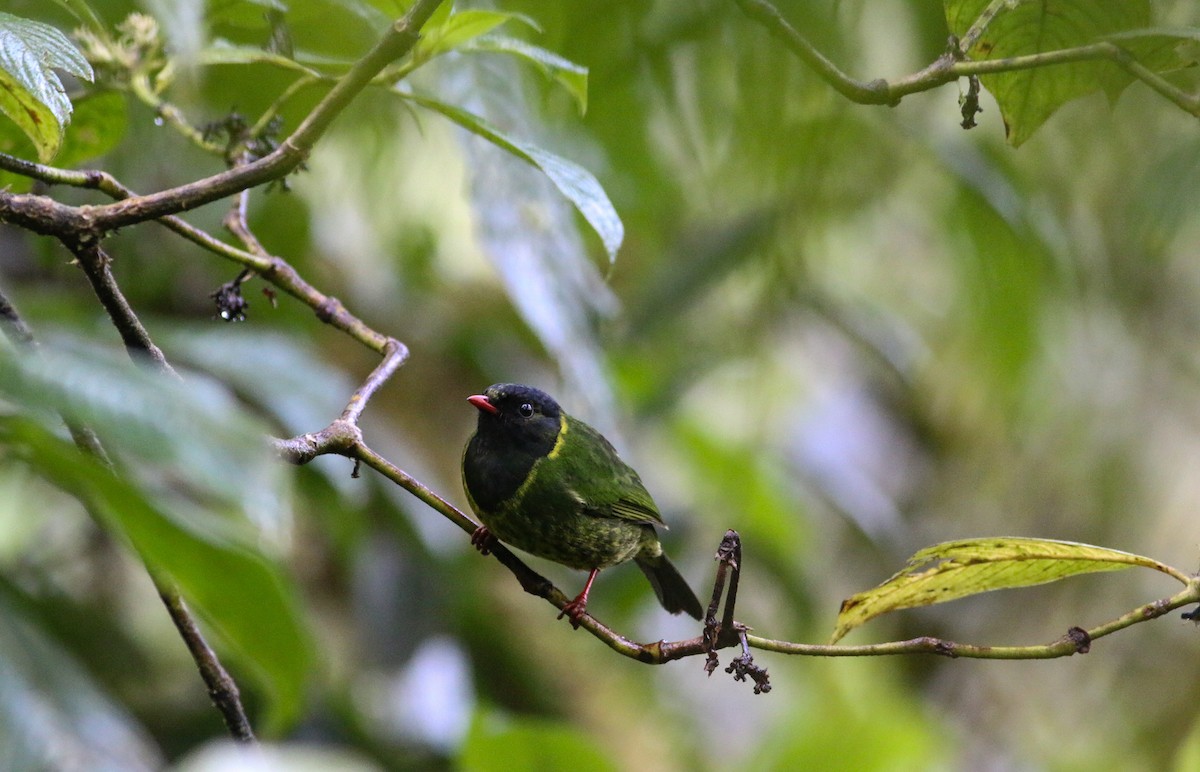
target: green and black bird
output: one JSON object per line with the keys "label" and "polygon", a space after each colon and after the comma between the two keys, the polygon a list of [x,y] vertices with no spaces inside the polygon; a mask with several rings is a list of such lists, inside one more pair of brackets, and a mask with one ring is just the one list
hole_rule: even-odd
{"label": "green and black bird", "polygon": [[563,411],[554,399],[541,390],[522,384],[497,384],[467,400],[479,410],[477,430],[467,443],[462,462],[464,486],[471,506],[482,523],[471,540],[484,554],[493,538],[530,553],[590,573],[582,592],[562,610],[576,628],[585,611],[589,591],[599,570],[633,559],[649,580],[661,604],[672,613],[685,612],[699,620],[704,612],[699,600],[663,552],[654,526],[665,526],[655,504],[635,471],[622,461],[611,444],[593,428]]}

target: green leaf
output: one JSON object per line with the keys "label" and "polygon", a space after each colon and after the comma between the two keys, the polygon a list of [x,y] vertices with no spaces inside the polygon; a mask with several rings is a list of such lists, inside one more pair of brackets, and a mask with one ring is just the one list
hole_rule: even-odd
{"label": "green leaf", "polygon": [[923,549],[910,558],[905,568],[877,587],[855,595],[842,603],[831,642],[836,642],[851,630],[880,615],[897,610],[935,604],[995,590],[1034,586],[1081,574],[1119,570],[1139,566],[1171,574],[1166,566],[1150,558],[1111,549],[1073,542],[1013,537],[993,537],[946,542]]}
{"label": "green leaf", "polygon": [[588,93],[588,69],[545,49],[518,39],[497,35],[490,35],[476,39],[463,48],[467,51],[494,52],[513,55],[533,64],[547,76],[563,86],[576,101],[581,116],[586,114]]}
{"label": "green leaf", "polygon": [[107,34],[107,28],[86,0],[55,0],[56,3],[65,9],[95,34],[100,35]]}
{"label": "green leaf", "polygon": [[[37,473],[82,500],[117,533],[123,534],[150,565],[174,578],[187,598],[230,646],[258,674],[271,697],[271,724],[281,726],[296,718],[301,707],[303,686],[311,660],[311,643],[280,573],[258,550],[286,538],[291,515],[289,479],[266,443],[266,424],[246,413],[223,387],[199,375],[189,373],[183,381],[140,367],[93,344],[57,339],[30,353],[0,347],[0,399],[21,416],[9,418],[0,443],[12,445]],[[64,419],[92,428],[115,464],[116,475],[54,435]]]}
{"label": "green leaf", "polygon": [[545,720],[509,718],[486,715],[476,717],[465,741],[458,761],[461,768],[472,772],[568,769],[578,772],[604,772],[618,768],[611,757],[589,737],[574,727]]}
{"label": "green leaf", "polygon": [[477,37],[486,34],[507,21],[515,19],[525,20],[527,18],[516,14],[496,11],[478,10],[465,10],[449,16],[443,24],[432,26],[427,24],[413,53],[414,61],[425,61],[460,47]]}
{"label": "green leaf", "polygon": [[55,162],[60,167],[71,168],[106,154],[116,147],[124,136],[127,128],[127,108],[125,95],[115,91],[103,91],[89,94],[76,101],[71,123],[65,135],[63,144]]}
{"label": "green leaf", "polygon": [[403,97],[445,116],[466,129],[540,169],[579,211],[600,237],[610,261],[614,262],[624,236],[624,227],[611,202],[598,181],[590,172],[580,166],[531,144],[508,136],[489,124],[481,117],[442,102],[413,94],[401,93]]}
{"label": "green leaf", "polygon": [[1131,30],[1111,35],[1104,38],[1129,52],[1143,65],[1157,72],[1168,72],[1192,66],[1199,60],[1200,28],[1174,28],[1162,27]]}
{"label": "green leaf", "polygon": [[213,531],[236,530],[275,542],[281,538],[280,527],[290,516],[285,475],[266,442],[267,425],[245,412],[221,385],[193,373],[182,381],[142,368],[83,341],[61,339],[40,346],[37,356],[23,356],[9,349],[0,349],[0,396],[29,414],[62,418],[91,427],[102,440],[119,468],[142,480],[142,487],[178,501],[191,501],[204,507],[195,517]]}
{"label": "green leaf", "polygon": [[[253,46],[238,45],[223,39],[216,39],[199,53],[199,63],[204,66],[223,65],[238,65],[259,63],[272,65],[284,69],[294,71],[317,78],[322,77],[321,73],[291,58]],[[348,63],[340,60],[326,59],[326,63],[345,69]]]}
{"label": "green leaf", "polygon": [[0,442],[47,480],[76,497],[115,533],[122,534],[152,568],[168,576],[177,584],[187,601],[255,672],[271,699],[267,725],[276,730],[294,723],[302,710],[305,685],[313,660],[311,638],[301,619],[297,604],[279,570],[248,544],[219,535],[159,507],[146,491],[111,473],[105,466],[29,418],[0,416]]}
{"label": "green leaf", "polygon": [[161,769],[163,761],[147,735],[128,712],[104,694],[84,668],[19,610],[19,603],[0,593],[0,711],[0,748],[4,749],[4,769],[117,769],[133,771]]}
{"label": "green leaf", "polygon": [[92,69],[81,53],[63,33],[50,25],[0,12],[0,110],[12,120],[33,143],[40,161],[47,162],[56,155],[62,143],[65,125],[70,121],[72,106],[55,68],[89,81],[93,78]]}
{"label": "green leaf", "polygon": [[[87,95],[76,102],[71,124],[68,128],[55,163],[61,168],[71,168],[109,152],[120,142],[127,128],[127,115],[125,97],[117,92],[105,91]],[[0,151],[19,157],[26,157],[35,152],[30,140],[13,124],[0,121]],[[0,172],[0,188],[16,192],[27,192],[33,185],[33,179],[7,172]]]}
{"label": "green leaf", "polygon": [[[1043,0],[1039,2],[1004,3],[968,53],[973,61],[987,61],[1067,49],[1094,43],[1116,33],[1149,26],[1151,14],[1149,0]],[[1007,139],[1014,147],[1024,143],[1063,103],[1101,89],[1113,100],[1132,81],[1133,77],[1111,62],[1097,61],[1056,65],[982,76],[982,83],[997,100],[1005,125]],[[953,34],[962,37],[993,0],[944,0],[947,24]]]}

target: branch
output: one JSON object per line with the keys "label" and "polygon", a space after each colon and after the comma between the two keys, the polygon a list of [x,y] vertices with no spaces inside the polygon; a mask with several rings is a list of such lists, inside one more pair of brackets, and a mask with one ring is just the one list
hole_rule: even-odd
{"label": "branch", "polygon": [[[739,644],[744,652],[725,669],[738,680],[753,679],[756,694],[770,691],[766,670],[754,665],[749,652],[750,648],[797,656],[850,657],[925,654],[978,659],[1050,659],[1089,652],[1092,642],[1130,626],[1154,619],[1181,607],[1200,602],[1200,575],[1189,575],[1166,566],[1166,572],[1186,585],[1184,589],[1172,596],[1140,606],[1112,620],[1089,629],[1072,626],[1062,638],[1039,646],[994,646],[967,644],[928,636],[907,640],[865,645],[809,644],[776,640],[749,634],[750,628],[733,619],[741,561],[741,545],[737,531],[728,531],[717,554],[719,565],[710,604],[700,636],[672,642],[639,643],[631,641],[588,614],[583,615],[580,626],[617,653],[643,663],[658,664],[693,656],[706,655],[705,670],[711,674],[716,667],[716,650]],[[287,460],[301,465],[324,453],[336,453],[368,465],[435,510],[467,534],[473,533],[479,524],[443,498],[365,445],[357,427],[343,416],[322,432],[276,443]],[[500,543],[490,553],[512,573],[526,592],[544,599],[560,611],[571,599]],[[717,612],[728,577],[728,588],[722,620],[717,623]]]}
{"label": "branch", "polygon": [[[915,639],[857,646],[810,644],[775,640],[749,634],[750,628],[732,619],[743,549],[736,531],[728,531],[716,556],[720,562],[713,589],[713,596],[701,635],[690,639],[642,644],[625,638],[591,615],[583,615],[580,626],[617,653],[646,664],[660,665],[687,657],[706,656],[706,669],[711,675],[715,667],[715,651],[740,644],[744,652],[725,670],[739,680],[755,680],[755,694],[771,690],[766,671],[751,663],[749,648],[803,657],[877,657],[901,654],[935,654],[972,659],[1051,659],[1089,652],[1093,641],[1139,623],[1146,622],[1187,605],[1200,603],[1200,575],[1186,575],[1174,568],[1164,571],[1187,585],[1179,593],[1142,606],[1091,629],[1073,627],[1059,639],[1040,646],[988,646],[967,644],[925,636]],[[414,495],[469,535],[480,525],[462,511],[363,443],[356,429],[353,437],[336,432],[337,442],[322,446],[322,432],[280,443],[295,443],[304,438],[305,454],[288,456],[289,460],[301,464],[326,453],[336,453],[362,462]],[[560,611],[570,598],[500,543],[490,551],[511,572],[525,592],[544,599]],[[715,621],[728,571],[732,571],[721,623]],[[334,425],[348,424],[339,418]]]}
{"label": "branch", "polygon": [[[348,311],[337,299],[324,294],[310,284],[283,258],[267,254],[258,254],[232,246],[175,216],[166,216],[156,221],[164,226],[205,249],[251,270],[283,291],[308,305],[322,321],[344,332],[360,343],[377,353],[384,354],[390,344],[399,342],[374,330]],[[74,171],[33,163],[0,152],[0,168],[51,184],[62,184],[98,190],[116,199],[130,198],[137,195],[109,173],[96,170]],[[4,196],[0,193],[0,213],[3,212]],[[59,235],[62,231],[48,230],[49,235]]]}
{"label": "branch", "polygon": [[381,39],[325,96],[299,126],[275,151],[252,163],[197,181],[145,196],[91,209],[87,215],[97,228],[108,230],[188,210],[287,174],[303,161],[334,120],[379,71],[393,61],[407,54],[419,39],[419,31],[443,0],[417,0],[405,15],[391,26]]}
{"label": "branch", "polygon": [[[175,585],[143,561],[149,575],[172,620],[192,657],[206,686],[210,698],[220,714],[232,738],[239,742],[254,742],[255,738],[236,683],[222,665],[218,656],[208,644]],[[0,321],[7,336],[16,345],[35,352],[37,344],[32,332],[6,297],[0,291]],[[77,446],[83,451],[99,460],[110,472],[114,470],[110,457],[93,431],[88,427],[68,422],[68,427]],[[89,509],[89,513],[95,522],[102,523],[104,519]]]}
{"label": "branch", "polygon": [[1171,611],[1200,601],[1200,578],[1192,576],[1184,589],[1172,596],[1154,601],[1134,609],[1110,621],[1089,629],[1073,627],[1062,637],[1047,644],[1026,646],[994,646],[966,644],[927,636],[908,640],[858,646],[805,644],[774,640],[753,636],[749,637],[750,645],[759,649],[793,655],[851,657],[928,653],[957,658],[1023,660],[1036,659],[1052,659],[1090,651],[1091,642],[1133,625],[1163,616]]}
{"label": "branch", "polygon": [[110,269],[111,259],[96,240],[63,239],[64,244],[75,254],[77,264],[82,268],[94,291],[122,338],[127,350],[136,362],[147,358],[161,371],[178,379],[178,374],[167,361],[163,353],[154,343],[118,286]]}
{"label": "branch", "polygon": [[[620,655],[648,664],[658,664],[693,656],[706,655],[705,671],[714,672],[716,650],[740,644],[744,652],[725,669],[738,680],[753,679],[756,694],[771,690],[766,671],[752,663],[750,648],[797,656],[848,657],[923,654],[982,659],[1050,659],[1088,652],[1092,642],[1130,626],[1159,617],[1175,609],[1200,602],[1200,575],[1188,575],[1167,566],[1167,572],[1186,586],[1177,594],[1141,606],[1108,622],[1089,629],[1072,626],[1062,638],[1040,646],[994,646],[967,644],[928,636],[909,640],[854,646],[838,644],[809,644],[775,640],[749,634],[750,628],[733,619],[741,561],[741,543],[736,530],[727,533],[716,556],[720,562],[704,627],[699,637],[670,642],[640,643],[631,641],[586,613],[579,625]],[[336,453],[370,466],[448,519],[468,535],[479,527],[475,521],[432,490],[372,450],[361,440],[361,433],[345,415],[322,432],[276,443],[285,459],[301,465],[324,453]],[[561,610],[571,599],[500,543],[490,553],[513,574],[524,590]],[[717,623],[717,612],[728,576],[728,590],[722,620]]]}
{"label": "branch", "polygon": [[240,698],[240,693],[236,683],[224,668],[215,652],[208,644],[175,585],[146,566],[155,587],[180,635],[193,658],[206,685],[210,699],[220,714],[231,736],[235,741],[247,743],[256,741],[250,722]]}
{"label": "branch", "polygon": [[226,197],[245,189],[285,176],[301,164],[332,122],[350,102],[389,63],[407,54],[418,41],[420,29],[443,0],[417,0],[403,18],[394,22],[378,43],[341,78],[301,123],[299,127],[272,152],[258,160],[193,182],[143,196],[131,196],[112,204],[72,207],[35,194],[0,194],[0,221],[8,221],[44,235],[56,235],[68,232],[102,234],[118,228],[183,212]]}
{"label": "branch", "polygon": [[788,49],[842,95],[859,104],[896,106],[907,95],[934,89],[959,78],[1023,70],[1084,61],[1111,61],[1191,115],[1200,117],[1200,95],[1189,94],[1139,63],[1129,52],[1110,42],[1101,42],[1077,47],[1021,56],[981,61],[961,61],[962,52],[968,49],[968,37],[980,35],[1004,0],[995,0],[979,18],[959,44],[916,73],[889,81],[882,78],[866,81],[855,79],[840,69],[792,26],[768,0],[737,0],[738,5],[748,17],[762,25]]}

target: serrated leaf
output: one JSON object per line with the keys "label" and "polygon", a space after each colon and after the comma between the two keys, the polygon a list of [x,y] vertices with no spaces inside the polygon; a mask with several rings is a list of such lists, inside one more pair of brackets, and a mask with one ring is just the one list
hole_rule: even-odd
{"label": "serrated leaf", "polygon": [[61,145],[65,126],[70,120],[72,107],[55,68],[89,81],[93,78],[92,69],[81,53],[63,33],[50,25],[0,12],[0,110],[12,120],[33,143],[40,161],[47,162],[54,158]]}
{"label": "serrated leaf", "polygon": [[425,97],[409,94],[402,94],[405,98],[445,116],[459,125],[541,170],[567,199],[575,206],[600,237],[610,261],[614,262],[624,237],[624,226],[599,182],[590,172],[574,163],[527,142],[510,137],[492,126],[482,118],[459,108]]}
{"label": "serrated leaf", "polygon": [[[1149,0],[1043,0],[1039,2],[1005,3],[967,54],[974,61],[994,60],[1072,48],[1097,42],[1112,34],[1148,26],[1151,14]],[[1133,77],[1110,61],[1064,64],[982,76],[982,83],[997,100],[1005,125],[1007,139],[1015,147],[1023,143],[1064,103],[1101,89],[1114,100],[1131,81]],[[963,36],[992,0],[945,0],[944,5],[948,27],[953,34]]]}
{"label": "serrated leaf", "polygon": [[121,534],[154,570],[160,571],[176,582],[187,601],[255,673],[271,698],[268,724],[276,730],[292,724],[301,712],[307,678],[311,668],[313,647],[309,633],[301,621],[297,603],[278,569],[247,543],[195,526],[192,521],[159,507],[145,490],[111,473],[108,469],[30,418],[0,416],[0,442],[43,478],[79,499],[115,533]]}
{"label": "serrated leaf", "polygon": [[586,114],[587,100],[588,68],[566,59],[550,51],[518,39],[497,35],[487,35],[471,42],[463,50],[502,53],[513,55],[533,64],[546,75],[562,85],[576,101],[581,115]]}
{"label": "serrated leaf", "polygon": [[1169,573],[1164,565],[1150,558],[1097,546],[1063,541],[1013,537],[994,537],[947,542],[923,549],[910,558],[905,568],[875,588],[855,595],[842,603],[831,642],[836,642],[851,630],[880,615],[898,610],[935,604],[995,590],[1034,586],[1086,573],[1113,571],[1139,566]]}

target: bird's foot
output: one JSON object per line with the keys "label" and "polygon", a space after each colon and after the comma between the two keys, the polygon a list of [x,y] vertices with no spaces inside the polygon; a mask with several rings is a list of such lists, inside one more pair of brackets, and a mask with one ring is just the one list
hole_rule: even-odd
{"label": "bird's foot", "polygon": [[565,614],[568,618],[574,630],[579,628],[581,618],[585,615],[588,596],[593,583],[600,569],[596,568],[591,571],[583,589],[576,598],[565,604],[557,618],[561,619]]}
{"label": "bird's foot", "polygon": [[574,629],[578,629],[580,625],[580,621],[586,612],[586,605],[587,599],[584,594],[567,603],[562,609],[556,618],[560,619],[566,616]]}
{"label": "bird's foot", "polygon": [[494,547],[498,543],[496,537],[484,526],[480,526],[472,533],[471,540],[471,544],[484,556],[489,555]]}

